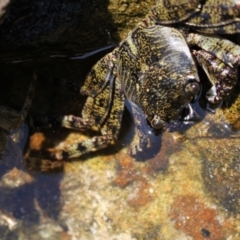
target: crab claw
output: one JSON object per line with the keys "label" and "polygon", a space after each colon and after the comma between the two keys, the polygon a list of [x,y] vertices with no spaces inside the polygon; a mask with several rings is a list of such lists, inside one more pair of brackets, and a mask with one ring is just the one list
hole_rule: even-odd
{"label": "crab claw", "polygon": [[190,104],[187,105],[189,111],[188,115],[184,117],[183,122],[186,124],[193,123],[191,122],[196,122],[201,120],[201,118],[197,112],[195,111],[194,110]]}

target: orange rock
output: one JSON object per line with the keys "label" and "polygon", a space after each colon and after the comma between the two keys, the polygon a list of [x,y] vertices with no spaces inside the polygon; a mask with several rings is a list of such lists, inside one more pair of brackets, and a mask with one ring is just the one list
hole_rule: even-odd
{"label": "orange rock", "polygon": [[147,179],[141,179],[143,180],[139,180],[136,184],[135,193],[132,198],[130,198],[128,202],[130,206],[135,207],[133,208],[138,208],[147,204],[152,201],[153,197],[153,196],[149,191],[151,187],[149,183],[145,180]]}
{"label": "orange rock", "polygon": [[137,178],[136,173],[136,167],[133,159],[127,155],[126,156],[126,157],[120,160],[119,163],[120,164],[118,174],[114,182],[121,187],[125,187],[130,183],[132,182]]}
{"label": "orange rock", "polygon": [[216,210],[206,207],[207,206],[194,196],[188,195],[183,196],[179,196],[172,205],[170,212],[170,216],[175,222],[175,228],[182,231],[186,234],[192,236],[194,240],[202,240],[206,239],[211,240],[221,240],[225,239],[224,237],[223,228],[220,224],[216,219]]}

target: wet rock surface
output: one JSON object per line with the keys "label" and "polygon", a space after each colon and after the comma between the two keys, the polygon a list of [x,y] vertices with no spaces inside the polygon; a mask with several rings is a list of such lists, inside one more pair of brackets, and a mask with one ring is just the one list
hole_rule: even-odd
{"label": "wet rock surface", "polygon": [[238,91],[236,88],[234,99],[230,105],[221,109],[217,109],[216,114],[207,114],[203,121],[195,126],[186,133],[186,136],[191,143],[196,146],[200,155],[200,160],[202,163],[202,176],[208,193],[215,198],[216,203],[220,205],[225,209],[233,213],[239,213],[239,184],[238,184],[240,175],[239,172],[239,138],[238,123],[240,114],[239,107],[239,98]]}
{"label": "wet rock surface", "polygon": [[205,182],[207,190],[210,192],[223,207],[231,212],[239,212],[240,208],[239,196],[240,192],[239,191],[240,189],[238,185],[240,177],[239,164],[239,139],[220,139],[222,140],[207,141],[209,140],[197,141],[197,145],[198,145],[200,149],[204,146],[205,151],[202,155],[203,167],[203,178]]}

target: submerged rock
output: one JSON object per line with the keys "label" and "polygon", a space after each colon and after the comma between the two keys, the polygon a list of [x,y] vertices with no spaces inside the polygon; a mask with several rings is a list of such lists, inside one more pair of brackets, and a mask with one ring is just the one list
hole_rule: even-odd
{"label": "submerged rock", "polygon": [[207,114],[201,122],[188,130],[185,134],[187,140],[186,144],[190,151],[197,153],[199,159],[202,163],[202,176],[207,190],[210,195],[214,197],[216,203],[233,213],[238,214],[240,213],[240,203],[239,199],[240,193],[240,186],[239,182],[240,178],[240,135],[238,123],[240,116],[240,97],[237,87],[233,95],[233,102],[227,106],[221,109],[217,109],[215,114]]}

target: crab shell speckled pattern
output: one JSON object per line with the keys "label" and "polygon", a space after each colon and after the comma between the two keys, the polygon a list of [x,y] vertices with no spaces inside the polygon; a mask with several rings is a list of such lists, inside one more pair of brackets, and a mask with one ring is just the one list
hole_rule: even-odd
{"label": "crab shell speckled pattern", "polygon": [[158,115],[162,120],[167,122],[176,117],[184,106],[191,101],[193,95],[187,94],[184,87],[190,82],[199,81],[196,67],[191,54],[185,40],[180,32],[173,28],[165,27],[156,25],[152,27],[146,28],[139,26],[129,34],[125,41],[122,42],[119,48],[119,61],[121,65],[118,75],[119,74],[122,87],[127,98],[138,106],[150,120],[154,115]]}

